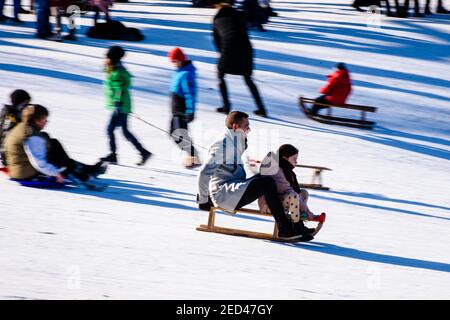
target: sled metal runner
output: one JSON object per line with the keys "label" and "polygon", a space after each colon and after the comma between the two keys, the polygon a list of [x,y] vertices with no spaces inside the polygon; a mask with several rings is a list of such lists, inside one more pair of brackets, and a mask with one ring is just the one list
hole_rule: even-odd
{"label": "sled metal runner", "polygon": [[[215,226],[215,219],[216,211],[222,211],[234,215],[239,212],[240,213],[270,217],[274,218],[272,215],[267,213],[263,213],[257,210],[243,208],[232,211],[228,211],[224,209],[215,207],[211,207],[209,212],[208,223],[207,225],[201,225],[195,229],[199,231],[211,232],[235,236],[247,237],[272,241],[281,242],[295,243],[300,241],[298,239],[292,240],[282,239],[278,238],[278,229],[276,224],[274,221],[274,230],[272,234],[252,231],[246,230]],[[319,232],[322,227],[323,223],[319,223],[315,230],[311,235],[314,236]]]}
{"label": "sled metal runner", "polygon": [[[372,129],[376,122],[366,120],[366,112],[376,112],[377,108],[368,106],[364,106],[347,104],[341,106],[329,104],[317,103],[312,99],[301,96],[299,98],[299,108],[307,117],[311,119],[322,123],[339,125],[343,126],[366,129]],[[334,108],[349,109],[361,111],[360,119],[352,119],[332,116],[332,109]],[[313,115],[307,107],[307,104],[316,104],[320,106],[328,107],[327,110],[327,115]]]}

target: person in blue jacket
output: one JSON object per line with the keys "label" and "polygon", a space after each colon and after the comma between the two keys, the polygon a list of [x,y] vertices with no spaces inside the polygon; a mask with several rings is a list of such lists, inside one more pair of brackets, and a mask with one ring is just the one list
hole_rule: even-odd
{"label": "person in blue jacket", "polygon": [[168,56],[171,63],[176,67],[176,71],[172,79],[171,88],[171,102],[172,116],[170,128],[170,133],[172,138],[179,147],[189,154],[184,163],[186,168],[193,168],[201,165],[197,152],[192,143],[188,130],[188,123],[194,120],[197,90],[196,83],[196,69],[193,64],[186,56],[180,48],[174,48],[169,52]]}

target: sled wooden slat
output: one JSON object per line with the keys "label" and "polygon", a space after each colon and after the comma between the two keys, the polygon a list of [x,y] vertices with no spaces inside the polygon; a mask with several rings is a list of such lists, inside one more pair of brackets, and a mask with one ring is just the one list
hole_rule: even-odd
{"label": "sled wooden slat", "polygon": [[[218,230],[226,229],[227,234],[240,235],[250,237],[254,237],[271,240],[274,239],[278,239],[278,241],[285,241],[277,238],[278,233],[278,229],[276,224],[274,220],[274,229],[273,234],[262,233],[242,230],[215,226],[215,221],[216,211],[222,211],[234,215],[239,212],[242,213],[270,217],[274,217],[268,213],[263,213],[257,210],[244,208],[239,209],[231,211],[226,210],[222,208],[215,207],[211,207],[208,218],[208,225],[202,225],[196,229],[199,231],[218,232]],[[247,235],[241,235],[245,233]],[[223,233],[222,231],[218,233]]]}
{"label": "sled wooden slat", "polygon": [[215,226],[213,227],[209,227],[206,225],[201,225],[195,229],[199,231],[218,233],[235,236],[247,237],[252,238],[261,239],[280,242],[298,242],[298,240],[286,240],[275,237],[268,233],[264,233],[245,230],[229,228]]}
{"label": "sled wooden slat", "polygon": [[330,190],[330,188],[329,187],[325,187],[320,184],[299,184],[299,187],[304,189],[308,189],[323,190]]}
{"label": "sled wooden slat", "polygon": [[[322,181],[322,171],[332,171],[332,169],[326,167],[307,165],[296,165],[296,167],[300,168],[315,169],[314,173],[312,177],[311,183],[307,184],[308,183],[299,183],[300,188],[310,189],[323,190],[330,190],[330,188],[328,187],[323,186]],[[252,166],[257,166],[254,164],[259,164],[262,162],[258,160],[253,162],[254,163],[249,165]],[[318,183],[315,182],[318,181]]]}
{"label": "sled wooden slat", "polygon": [[[299,184],[300,188],[312,189],[323,190],[330,190],[330,188],[328,187],[323,186],[322,181],[322,171],[326,170],[331,171],[332,171],[332,169],[324,167],[305,165],[296,165],[296,167],[301,168],[305,168],[314,169],[314,173],[310,184],[303,184],[301,183]],[[318,183],[315,182],[317,181]]]}
{"label": "sled wooden slat", "polygon": [[[372,129],[376,122],[366,120],[366,112],[376,112],[377,108],[369,106],[354,105],[350,104],[342,105],[336,105],[320,103],[316,103],[314,99],[306,98],[300,95],[299,100],[299,107],[307,117],[313,120],[323,123],[329,124],[333,124],[345,126],[366,129]],[[354,110],[361,111],[360,119],[352,119],[332,116],[332,108],[350,109]],[[310,112],[306,106],[307,103],[315,104],[328,107],[327,115],[314,115]]]}
{"label": "sled wooden slat", "polygon": [[[244,208],[239,209],[231,211],[216,207],[211,207],[209,212],[208,223],[207,225],[201,225],[195,229],[198,231],[210,232],[237,236],[248,237],[252,238],[270,240],[270,241],[287,242],[298,242],[298,240],[290,240],[282,239],[278,238],[278,230],[277,225],[274,220],[274,228],[272,234],[239,229],[216,226],[215,223],[215,219],[216,211],[222,211],[234,215],[239,212],[241,213],[255,215],[273,217],[270,213],[263,213],[257,210]],[[323,224],[319,223],[315,231],[311,236],[315,236],[321,229]]]}

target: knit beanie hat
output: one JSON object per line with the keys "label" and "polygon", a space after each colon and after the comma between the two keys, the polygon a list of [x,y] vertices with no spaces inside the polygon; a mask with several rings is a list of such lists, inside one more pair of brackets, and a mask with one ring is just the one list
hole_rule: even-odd
{"label": "knit beanie hat", "polygon": [[180,48],[177,47],[168,52],[168,57],[171,62],[172,62],[176,60],[179,61],[184,62],[187,58],[186,56]]}
{"label": "knit beanie hat", "polygon": [[337,64],[336,67],[338,70],[347,70],[347,68],[345,64],[341,62]]}
{"label": "knit beanie hat", "polygon": [[293,145],[287,144],[285,144],[281,146],[280,147],[278,150],[278,155],[279,159],[283,159],[281,158],[286,157],[288,158],[294,155],[299,153],[299,150],[295,147]]}
{"label": "knit beanie hat", "polygon": [[106,55],[111,61],[114,65],[115,64],[119,63],[122,58],[123,58],[125,54],[125,50],[122,47],[118,46],[111,46],[108,51]]}
{"label": "knit beanie hat", "polygon": [[13,91],[10,96],[12,106],[15,107],[16,107],[28,100],[31,100],[31,98],[29,94],[25,90],[19,89],[14,91]]}

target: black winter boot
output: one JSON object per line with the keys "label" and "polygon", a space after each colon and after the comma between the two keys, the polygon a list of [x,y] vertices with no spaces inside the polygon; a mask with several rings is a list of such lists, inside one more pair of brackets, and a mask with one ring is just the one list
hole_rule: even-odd
{"label": "black winter boot", "polygon": [[139,166],[140,166],[144,165],[147,161],[152,155],[152,153],[146,150],[141,154],[142,158],[141,161],[136,164]]}
{"label": "black winter boot", "polygon": [[228,107],[224,107],[226,106],[218,108],[217,107],[216,111],[221,113],[228,114],[230,112],[230,108]]}
{"label": "black winter boot", "polygon": [[100,160],[104,162],[108,162],[112,164],[117,164],[117,157],[115,153],[112,153],[108,155],[100,159]]}

